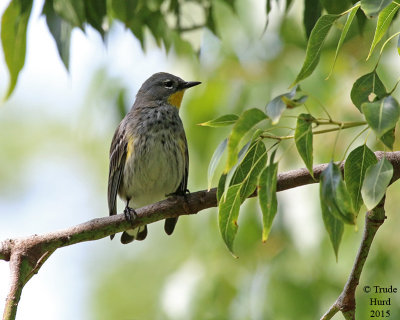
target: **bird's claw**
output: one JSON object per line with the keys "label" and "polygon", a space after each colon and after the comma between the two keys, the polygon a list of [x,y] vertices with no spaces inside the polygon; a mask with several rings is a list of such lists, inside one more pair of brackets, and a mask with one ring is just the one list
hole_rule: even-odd
{"label": "bird's claw", "polygon": [[133,225],[134,220],[138,217],[137,213],[133,208],[126,206],[123,213],[124,213],[125,218],[129,223]]}

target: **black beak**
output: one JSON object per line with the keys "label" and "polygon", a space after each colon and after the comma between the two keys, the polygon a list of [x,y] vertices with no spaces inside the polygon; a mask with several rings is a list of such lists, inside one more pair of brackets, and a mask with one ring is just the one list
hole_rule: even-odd
{"label": "black beak", "polygon": [[181,84],[181,88],[183,89],[187,89],[198,85],[202,83],[197,81],[193,81],[191,82],[185,82]]}

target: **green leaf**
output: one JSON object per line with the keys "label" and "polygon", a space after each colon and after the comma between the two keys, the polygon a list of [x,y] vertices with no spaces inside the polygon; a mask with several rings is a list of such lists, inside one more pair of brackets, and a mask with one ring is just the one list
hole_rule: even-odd
{"label": "green leaf", "polygon": [[238,159],[234,166],[230,169],[226,176],[224,190],[226,191],[229,186],[232,185],[231,181],[233,180],[232,179],[235,174],[238,167],[242,162],[248,151],[253,141],[251,140],[245,144],[239,152],[238,155]]}
{"label": "green leaf", "polygon": [[361,191],[362,196],[365,204],[368,210],[372,210],[380,202],[384,195],[393,175],[393,166],[386,158],[382,158],[377,164],[371,166],[367,169]]}
{"label": "green leaf", "polygon": [[106,8],[106,0],[85,0],[84,3],[85,7],[85,11],[87,22],[94,28],[103,36],[104,36],[104,32],[102,24],[103,24],[103,20],[105,17],[107,13]]}
{"label": "green leaf", "polygon": [[387,95],[385,86],[384,85],[375,71],[364,75],[357,79],[352,88],[351,93],[351,99],[355,106],[361,111],[361,105],[366,102],[370,102],[369,98],[370,98],[371,94],[375,95],[379,99],[381,99]]}
{"label": "green leaf", "polygon": [[273,124],[279,123],[278,122],[282,114],[288,105],[285,102],[284,98],[286,98],[290,100],[293,99],[297,91],[298,87],[299,86],[295,86],[291,91],[280,95],[271,100],[266,106],[266,112],[267,116],[271,119],[272,123]]}
{"label": "green leaf", "polygon": [[322,8],[320,2],[320,0],[305,0],[304,3],[303,26],[304,25],[306,33],[306,37],[309,38],[312,30],[320,16],[321,16]]}
{"label": "green leaf", "polygon": [[180,10],[180,5],[179,0],[171,0],[169,4],[169,11],[174,13],[178,13]]}
{"label": "green leaf", "polygon": [[43,9],[43,13],[46,17],[46,22],[50,32],[55,40],[59,56],[67,70],[69,70],[70,44],[71,34],[73,27],[70,23],[65,20],[61,19],[61,17],[54,12],[53,7],[53,1],[46,1]]}
{"label": "green leaf", "polygon": [[198,124],[202,126],[215,127],[222,127],[234,124],[238,119],[239,117],[235,114],[227,114],[212,120]]}
{"label": "green leaf", "polygon": [[1,39],[5,61],[9,70],[10,78],[8,88],[5,99],[9,98],[16,86],[19,74],[23,67],[25,62],[26,46],[26,34],[28,22],[32,7],[32,0],[12,0],[4,12],[2,17],[1,26]]}
{"label": "green leaf", "polygon": [[397,48],[398,53],[400,56],[400,36],[398,37]]}
{"label": "green leaf", "polygon": [[235,13],[236,11],[235,4],[235,0],[221,0]]}
{"label": "green leaf", "polygon": [[337,46],[333,63],[331,69],[330,73],[327,78],[329,78],[332,73],[337,60],[338,54],[344,42],[346,36],[354,18],[359,8],[359,6],[355,6],[348,14],[348,16],[345,24],[343,29]]}
{"label": "green leaf", "polygon": [[400,115],[400,111],[398,102],[392,97],[388,96],[381,100],[369,103],[362,103],[362,110],[365,116],[367,122],[379,139],[388,131],[394,128],[398,120]]}
{"label": "green leaf", "polygon": [[249,196],[254,192],[257,186],[258,177],[265,165],[267,160],[267,153],[265,145],[262,141],[258,140],[251,145],[244,158],[235,171],[229,185],[241,184],[241,188],[240,192],[241,202],[242,202]]}
{"label": "green leaf", "polygon": [[295,140],[296,147],[305,164],[311,175],[313,178],[313,140],[312,125],[314,117],[309,114],[300,114],[298,117],[294,136]]}
{"label": "green leaf", "polygon": [[337,262],[338,258],[338,252],[341,240],[343,235],[344,229],[344,224],[342,220],[335,217],[327,205],[322,199],[322,196],[320,196],[321,202],[322,216],[325,227],[329,235],[331,243],[333,247]]}
{"label": "green leaf", "polygon": [[326,169],[322,172],[320,180],[320,195],[321,205],[323,202],[326,207],[325,209],[329,211],[330,214],[346,223],[351,224],[355,224],[356,214],[353,207],[352,200],[344,182],[342,178],[341,172],[338,166],[331,161]]}
{"label": "green leaf", "polygon": [[305,61],[304,61],[303,65],[292,86],[311,75],[314,70],[318,64],[321,52],[322,46],[327,35],[330,29],[333,24],[340,16],[335,14],[327,14],[329,15],[324,15],[319,18],[312,31],[307,45]]}
{"label": "green leaf", "polygon": [[217,199],[218,203],[220,202],[221,198],[222,197],[224,193],[225,187],[226,182],[227,174],[222,174],[220,177],[217,188]]}
{"label": "green leaf", "polygon": [[130,25],[131,20],[137,20],[136,14],[138,9],[140,6],[140,1],[134,0],[111,0],[111,6],[112,12],[115,17],[116,18],[125,23],[126,26]]}
{"label": "green leaf", "polygon": [[133,19],[135,20],[130,21],[128,25],[127,25],[133,34],[139,41],[141,45],[142,50],[145,50],[144,41],[145,41],[144,36],[144,32],[143,28],[144,26],[142,22],[137,19]]}
{"label": "green leaf", "polygon": [[369,59],[373,51],[377,44],[382,38],[386,32],[393,18],[393,17],[399,8],[399,6],[395,3],[391,3],[391,4],[381,11],[378,17],[377,25],[376,28],[374,36],[369,53],[367,57],[367,61]]}
{"label": "green leaf", "polygon": [[270,12],[272,8],[271,4],[271,0],[266,0],[266,14],[268,15]]}
{"label": "green leaf", "polygon": [[228,172],[233,166],[236,163],[239,146],[239,144],[245,134],[249,132],[256,124],[263,120],[267,118],[266,114],[258,109],[255,108],[244,111],[239,118],[235,124],[232,130],[228,140],[228,157],[225,172]]}
{"label": "green leaf", "polygon": [[300,97],[295,99],[291,99],[284,95],[284,96],[281,97],[282,101],[285,103],[286,107],[287,108],[291,109],[302,105],[307,101],[308,97],[307,95],[304,95]]}
{"label": "green leaf", "polygon": [[362,36],[364,35],[364,31],[367,20],[367,18],[362,10],[359,10],[356,15],[357,17],[357,23],[360,36]]}
{"label": "green leaf", "polygon": [[[238,158],[236,163],[235,164],[229,171],[226,176],[225,183],[224,191],[226,191],[229,186],[235,184],[231,181],[237,173],[237,168],[242,165],[242,163],[247,155],[250,148],[251,147],[253,147],[254,143],[255,143],[257,138],[264,132],[260,129],[256,129],[252,137],[241,149],[238,154]],[[244,177],[243,175],[243,179],[239,181],[243,181]],[[238,179],[240,178],[236,178],[234,179]],[[240,180],[235,180],[238,181]]]}
{"label": "green leaf", "polygon": [[224,200],[219,202],[219,226],[220,232],[225,243],[229,250],[233,255],[233,243],[238,229],[238,225],[237,221],[238,219],[241,201],[240,198],[240,193],[241,185],[233,185],[228,188],[227,193]]}
{"label": "green leaf", "polygon": [[364,12],[366,16],[371,17],[378,15],[381,10],[382,10],[392,2],[392,0],[361,0],[361,8]]}
{"label": "green leaf", "polygon": [[133,34],[139,41],[141,45],[142,49],[144,49],[144,35],[143,28],[145,24],[142,19],[149,21],[147,15],[149,9],[145,8],[144,12],[139,12],[140,7],[142,6],[140,1],[134,0],[111,0],[111,8],[112,16],[125,23],[125,26],[130,29]]}
{"label": "green leaf", "polygon": [[53,7],[55,12],[73,26],[83,29],[83,23],[85,22],[86,18],[84,3],[82,0],[53,0]]}
{"label": "green leaf", "polygon": [[271,4],[271,0],[266,0],[266,19],[265,30],[268,25],[269,21],[269,15],[271,11],[272,7]]}
{"label": "green leaf", "polygon": [[168,29],[168,27],[164,17],[160,11],[159,10],[155,11],[153,11],[143,8],[140,12],[141,16],[142,14],[142,19],[146,16],[146,20],[142,20],[142,24],[146,24],[154,38],[155,39],[158,46],[161,47],[161,43],[163,39],[164,43],[165,43],[166,37],[166,32]]}
{"label": "green leaf", "polygon": [[288,12],[290,8],[293,1],[294,0],[286,0],[286,9],[285,7],[286,14]]}
{"label": "green leaf", "polygon": [[357,1],[353,0],[342,0],[338,1],[326,0],[320,0],[322,7],[328,12],[326,13],[341,14],[348,9],[349,5]]}
{"label": "green leaf", "polygon": [[361,195],[361,190],[364,179],[365,173],[368,167],[377,163],[377,160],[375,155],[365,144],[358,147],[353,150],[346,159],[344,171],[344,178],[348,190],[352,199],[353,204],[356,212],[358,213],[363,203]]}
{"label": "green leaf", "polygon": [[218,36],[217,34],[216,25],[214,17],[214,9],[212,5],[212,3],[210,3],[209,9],[207,13],[206,22],[206,26],[214,35]]}
{"label": "green leaf", "polygon": [[393,147],[395,139],[395,128],[392,128],[394,129],[388,131],[379,138],[380,141],[391,150],[393,150]]}
{"label": "green leaf", "polygon": [[277,212],[277,200],[276,191],[277,183],[278,163],[274,163],[275,150],[271,156],[269,165],[262,171],[259,177],[259,189],[258,193],[259,201],[263,216],[263,224],[262,241],[266,243],[275,216]]}
{"label": "green leaf", "polygon": [[212,189],[211,188],[212,180],[214,176],[216,168],[226,148],[227,144],[227,139],[224,139],[218,146],[215,151],[211,159],[208,169],[208,190]]}

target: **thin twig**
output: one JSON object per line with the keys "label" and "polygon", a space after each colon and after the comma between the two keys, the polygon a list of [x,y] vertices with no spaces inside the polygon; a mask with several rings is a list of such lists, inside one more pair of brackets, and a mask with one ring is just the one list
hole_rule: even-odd
{"label": "thin twig", "polygon": [[[338,124],[333,121],[328,122],[330,123],[320,123],[320,125],[337,125],[337,127],[330,128],[326,129],[313,131],[313,135],[327,133],[337,131],[344,129],[347,129],[356,127],[366,125],[367,123],[363,121],[362,122],[358,122],[340,123]],[[286,140],[293,139],[295,135],[280,136],[272,134],[264,133],[259,136],[262,138],[272,139],[279,140]]]}
{"label": "thin twig", "polygon": [[199,24],[201,25],[194,25],[187,27],[181,27],[178,29],[176,30],[179,31],[180,33],[189,32],[196,31],[196,30],[204,28],[206,26],[203,24]]}
{"label": "thin twig", "polygon": [[332,318],[340,309],[336,302],[335,300],[335,302],[321,318],[320,320],[327,320]]}

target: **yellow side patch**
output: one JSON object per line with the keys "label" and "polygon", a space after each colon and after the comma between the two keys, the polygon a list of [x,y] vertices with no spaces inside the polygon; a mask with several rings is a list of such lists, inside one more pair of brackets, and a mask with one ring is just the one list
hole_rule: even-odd
{"label": "yellow side patch", "polygon": [[183,98],[184,92],[184,90],[181,90],[169,96],[168,101],[168,103],[174,106],[179,109]]}
{"label": "yellow side patch", "polygon": [[127,161],[129,160],[131,156],[133,151],[134,151],[134,137],[130,137],[128,141],[127,147],[127,151],[126,160]]}
{"label": "yellow side patch", "polygon": [[183,139],[179,139],[179,146],[181,153],[182,154],[184,158],[186,158],[185,153],[186,155],[186,149],[187,147],[185,141]]}

